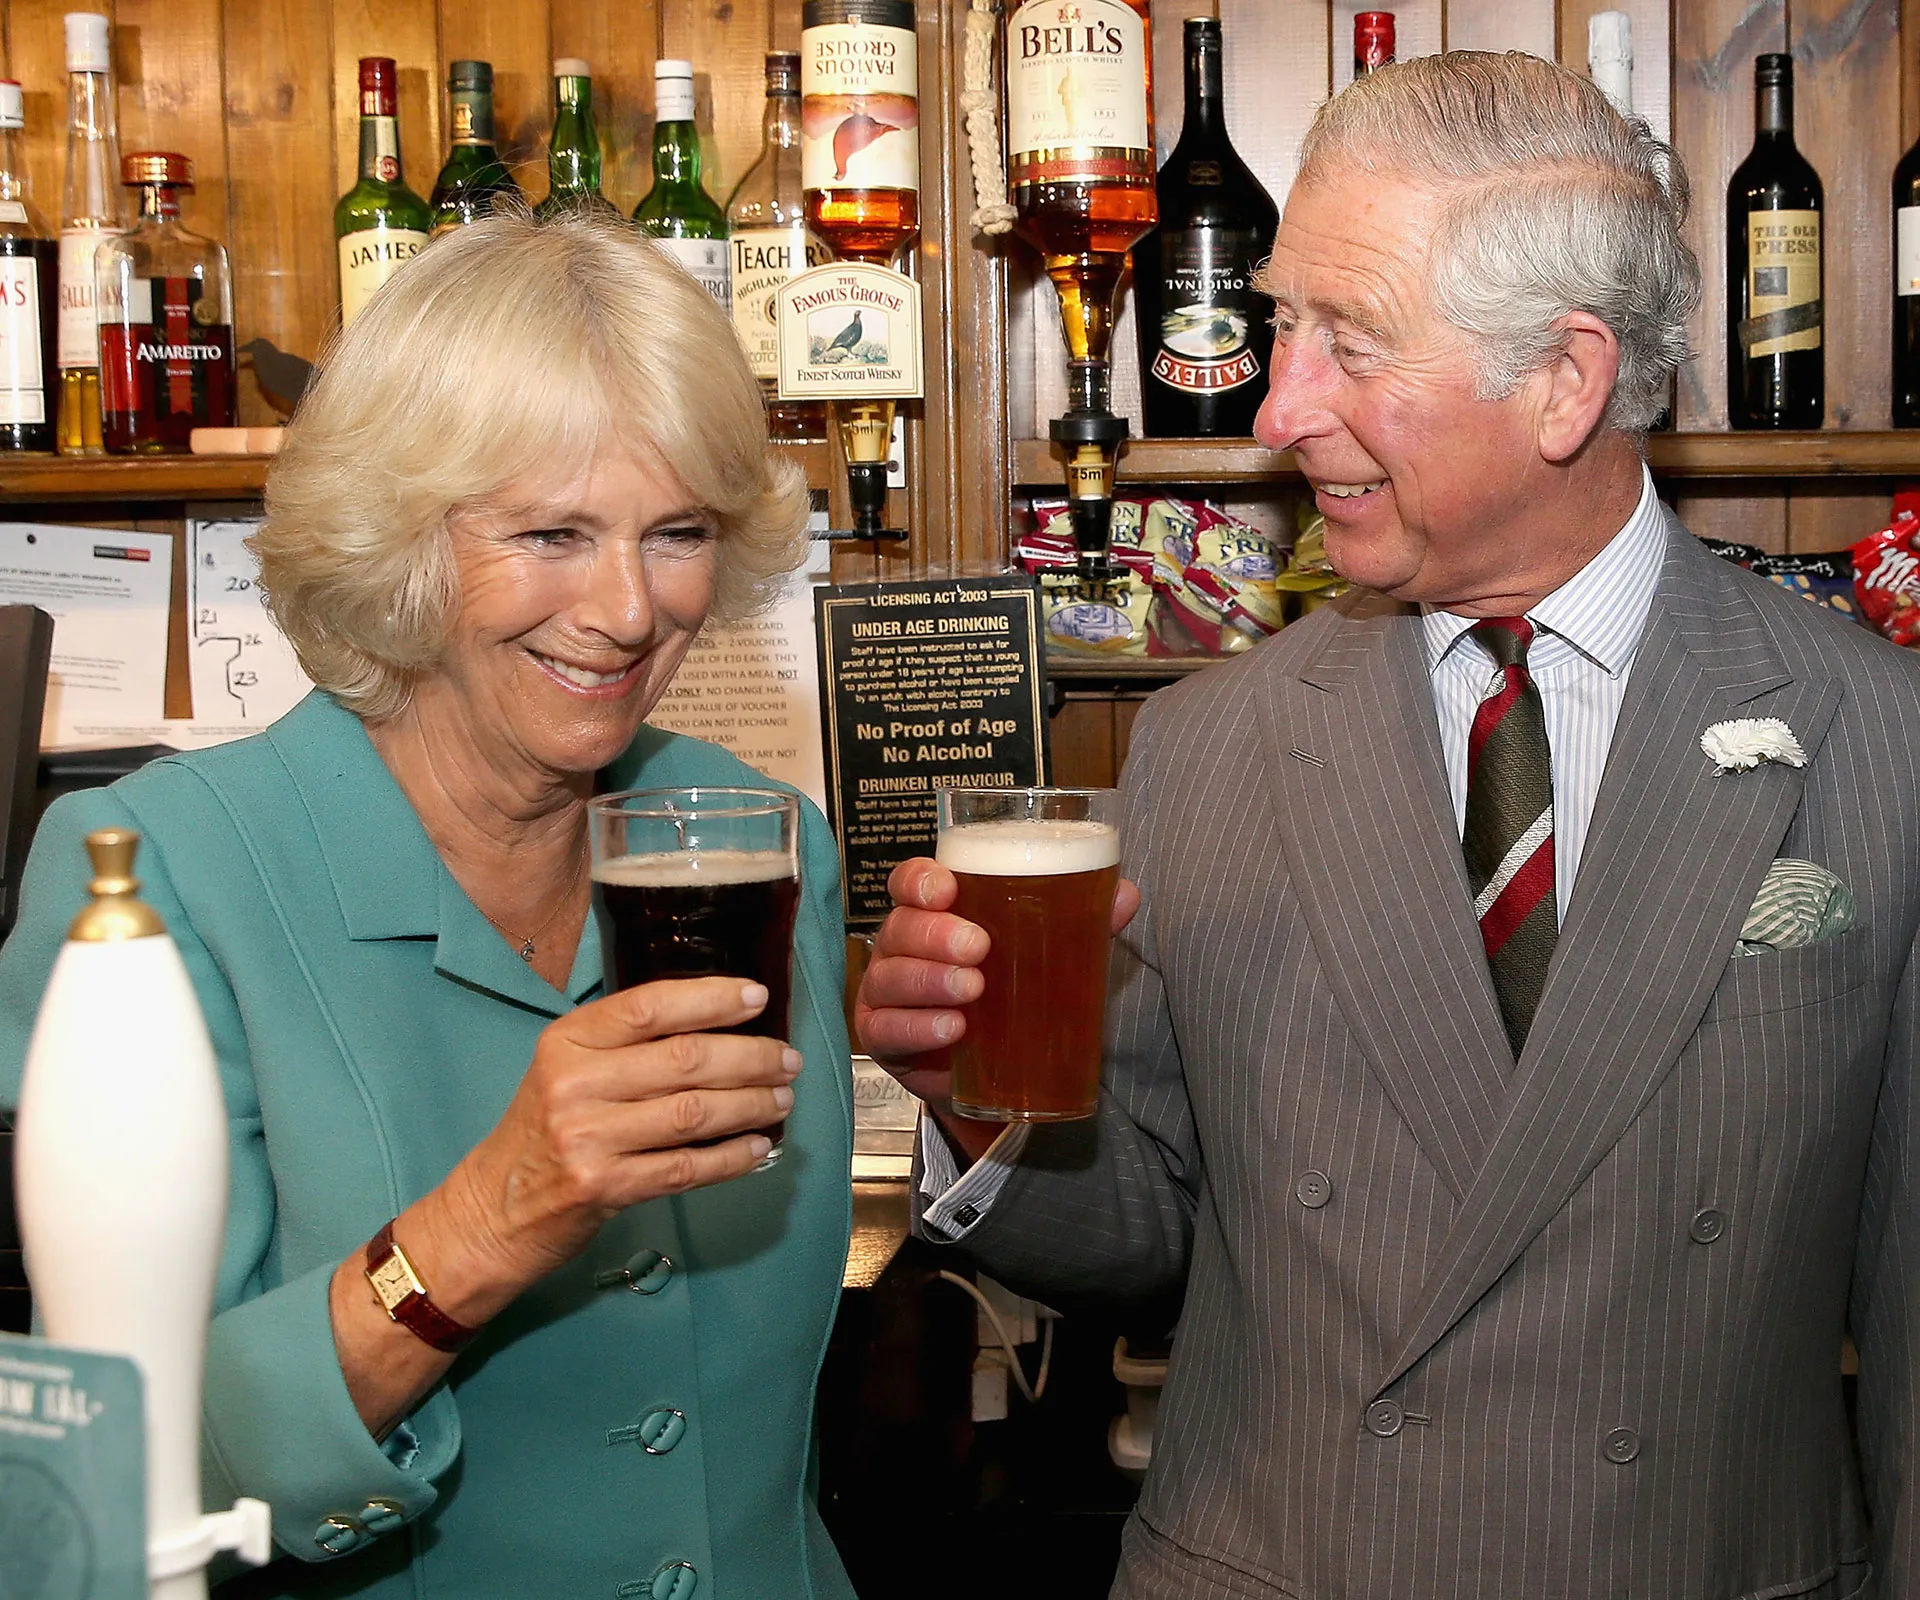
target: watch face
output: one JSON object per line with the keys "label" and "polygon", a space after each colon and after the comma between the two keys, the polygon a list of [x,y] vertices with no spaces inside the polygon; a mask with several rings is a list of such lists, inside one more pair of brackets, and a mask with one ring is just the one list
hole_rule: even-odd
{"label": "watch face", "polygon": [[395,1248],[380,1265],[366,1274],[382,1304],[390,1313],[413,1293],[420,1292],[405,1259]]}

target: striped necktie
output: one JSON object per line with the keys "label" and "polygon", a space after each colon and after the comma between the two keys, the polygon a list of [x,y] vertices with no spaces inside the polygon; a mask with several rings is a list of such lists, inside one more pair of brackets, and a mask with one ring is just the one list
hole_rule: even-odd
{"label": "striped necktie", "polygon": [[1518,1058],[1539,1001],[1557,936],[1551,766],[1541,698],[1525,663],[1535,628],[1523,617],[1483,619],[1469,631],[1497,663],[1499,678],[1477,709],[1469,738],[1467,799],[1463,843],[1470,886],[1499,1005],[1514,1055]]}

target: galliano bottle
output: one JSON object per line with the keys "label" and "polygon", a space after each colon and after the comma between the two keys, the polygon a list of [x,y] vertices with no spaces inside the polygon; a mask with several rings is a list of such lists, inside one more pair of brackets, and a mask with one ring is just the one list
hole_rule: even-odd
{"label": "galliano bottle", "polygon": [[635,225],[701,283],[721,306],[730,307],[730,266],[725,213],[702,185],[702,165],[695,120],[695,100],[692,63],[684,60],[664,59],[655,62],[656,120],[653,142],[653,187],[633,212]]}
{"label": "galliano bottle", "polygon": [[189,158],[176,152],[132,152],[122,161],[125,185],[140,195],[138,222],[130,233],[103,243],[96,258],[96,297],[99,308],[104,442],[110,452],[131,454],[186,453],[195,427],[231,427],[235,420],[235,359],[229,265],[224,247],[181,226],[179,196],[194,186]]}
{"label": "galliano bottle", "polygon": [[1150,436],[1246,437],[1264,395],[1272,342],[1270,306],[1252,285],[1255,268],[1271,252],[1279,214],[1270,196],[1233,148],[1224,121],[1221,24],[1214,18],[1191,18],[1185,22],[1185,119],[1179,140],[1157,177],[1160,223],[1132,253],[1145,432]]}
{"label": "galliano bottle", "polygon": [[350,325],[380,287],[427,243],[432,220],[426,202],[406,185],[401,160],[397,114],[397,71],[392,58],[362,58],[359,62],[360,122],[359,175],[356,185],[337,201],[334,219],[339,261],[343,326]]}
{"label": "galliano bottle", "polygon": [[18,82],[0,79],[0,451],[51,452],[54,445],[60,374],[56,361],[58,274],[58,248],[29,200],[16,134],[24,127],[23,92]]}
{"label": "galliano bottle", "polygon": [[64,19],[69,88],[67,159],[60,226],[58,348],[61,385],[58,419],[58,448],[62,455],[101,455],[98,331],[94,303],[94,258],[100,243],[124,229],[124,201],[119,185],[119,159],[106,16],[90,13],[70,13]]}

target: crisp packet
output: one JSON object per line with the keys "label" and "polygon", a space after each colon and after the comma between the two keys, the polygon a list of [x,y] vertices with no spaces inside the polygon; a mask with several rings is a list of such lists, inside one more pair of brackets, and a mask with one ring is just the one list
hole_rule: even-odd
{"label": "crisp packet", "polygon": [[1857,621],[1862,619],[1854,592],[1854,562],[1850,551],[1810,553],[1761,554],[1749,563],[1751,570],[1793,593]]}
{"label": "crisp packet", "polygon": [[[1205,654],[1232,655],[1277,631],[1285,618],[1276,584],[1278,557],[1273,541],[1263,533],[1209,503],[1161,499],[1148,506],[1145,544],[1156,549],[1155,578],[1174,616]],[[1176,551],[1185,558],[1176,568],[1169,556]]]}
{"label": "crisp packet", "polygon": [[1903,491],[1895,497],[1890,524],[1852,546],[1855,600],[1866,623],[1897,644],[1909,647],[1920,646],[1920,491]]}
{"label": "crisp packet", "polygon": [[1015,538],[1014,557],[1021,570],[1036,576],[1041,594],[1045,639],[1052,650],[1096,656],[1142,656],[1150,653],[1149,612],[1154,598],[1150,578],[1153,559],[1139,548],[1139,505],[1115,501],[1108,549],[1123,569],[1120,578],[1098,582],[1083,580],[1078,570],[1078,549],[1063,502],[1036,503],[1034,510],[1039,526]]}
{"label": "crisp packet", "polygon": [[1275,586],[1279,595],[1293,598],[1301,616],[1345,592],[1349,585],[1335,573],[1326,555],[1324,517],[1309,502],[1303,504],[1296,518],[1298,533],[1286,566],[1276,577]]}

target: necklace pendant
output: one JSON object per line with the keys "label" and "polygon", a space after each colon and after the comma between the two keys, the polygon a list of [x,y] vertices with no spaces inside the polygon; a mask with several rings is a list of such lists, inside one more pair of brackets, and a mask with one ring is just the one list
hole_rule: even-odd
{"label": "necklace pendant", "polygon": [[530,966],[535,956],[535,946],[532,939],[528,938],[523,942],[518,951],[520,958]]}

